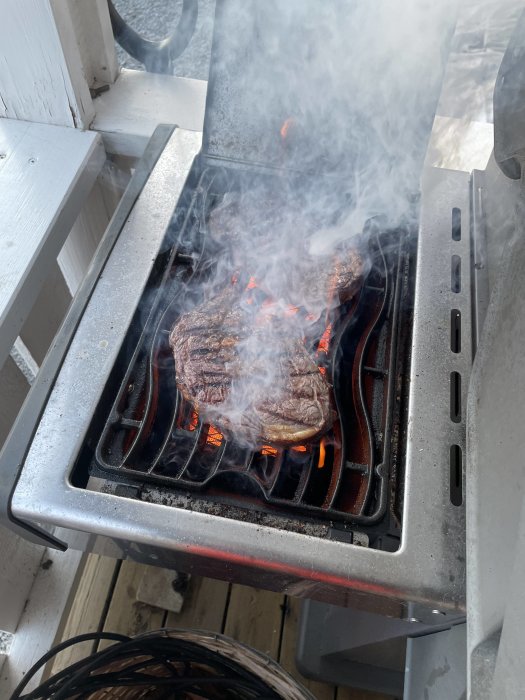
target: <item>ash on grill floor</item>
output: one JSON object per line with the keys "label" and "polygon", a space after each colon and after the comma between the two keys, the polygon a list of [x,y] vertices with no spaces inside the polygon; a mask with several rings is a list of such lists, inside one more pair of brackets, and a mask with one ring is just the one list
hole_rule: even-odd
{"label": "ash on grill floor", "polygon": [[[327,538],[330,534],[330,528],[328,524],[316,523],[303,519],[294,519],[254,510],[248,510],[230,505],[225,506],[219,503],[214,503],[187,493],[171,493],[167,490],[156,489],[150,486],[145,486],[141,492],[141,500],[204,513],[221,517],[227,517],[239,521],[250,522],[270,527],[274,527],[313,536]],[[104,492],[115,493],[111,485],[101,489]]]}
{"label": "ash on grill floor", "polygon": [[[162,627],[190,628],[220,632],[264,652],[279,662],[292,676],[305,685],[318,700],[393,700],[390,696],[328,685],[304,679],[297,671],[294,660],[300,600],[285,595],[202,577],[193,576],[190,580],[181,612],[175,613],[139,602],[136,597],[140,589],[144,589],[144,578],[154,578],[159,569],[129,561],[122,562],[97,555],[88,555],[69,615],[65,623],[62,639],[67,639],[75,635],[98,630],[112,631],[132,635]],[[58,658],[52,669],[53,674],[96,650],[90,642],[67,651]]]}

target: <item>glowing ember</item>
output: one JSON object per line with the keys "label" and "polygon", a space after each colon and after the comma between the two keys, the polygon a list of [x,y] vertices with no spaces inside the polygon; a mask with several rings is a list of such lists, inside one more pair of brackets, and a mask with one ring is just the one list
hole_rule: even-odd
{"label": "glowing ember", "polygon": [[332,326],[330,323],[326,328],[319,342],[317,350],[317,354],[323,353],[328,354]]}
{"label": "glowing ember", "polygon": [[247,285],[246,289],[253,289],[257,287],[255,277],[251,276]]}
{"label": "glowing ember", "polygon": [[291,449],[294,451],[303,453],[306,452],[307,452],[307,447],[303,445],[296,445],[298,446],[293,446]]}
{"label": "glowing ember", "polygon": [[190,422],[188,429],[189,431],[193,431],[197,428],[198,422],[198,413],[194,410],[191,415]]}
{"label": "glowing ember", "polygon": [[285,316],[289,317],[294,315],[298,313],[299,309],[299,307],[297,306],[290,306],[286,309],[285,314]]}
{"label": "glowing ember", "polygon": [[294,123],[294,119],[290,117],[286,119],[281,127],[280,132],[281,137],[284,141],[286,139],[288,135],[290,130]]}
{"label": "glowing ember", "polygon": [[323,468],[325,465],[325,459],[326,455],[325,442],[323,437],[319,445],[319,456],[318,465],[317,465],[319,469]]}
{"label": "glowing ember", "polygon": [[266,445],[262,447],[261,452],[262,455],[275,457],[278,453],[277,449],[271,446],[267,445]]}
{"label": "glowing ember", "polygon": [[223,439],[223,435],[218,429],[211,425],[210,425],[208,429],[207,439],[206,440],[206,444],[211,445],[215,447],[220,447],[222,443]]}

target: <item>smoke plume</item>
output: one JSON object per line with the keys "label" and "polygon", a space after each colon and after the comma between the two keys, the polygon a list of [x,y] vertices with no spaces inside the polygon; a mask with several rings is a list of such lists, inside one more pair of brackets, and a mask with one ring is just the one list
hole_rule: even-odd
{"label": "smoke plume", "polygon": [[[366,221],[381,216],[384,226],[396,227],[413,215],[413,204],[437,102],[456,9],[454,0],[353,1],[322,0],[218,0],[209,82],[203,150],[207,162],[223,168],[226,193],[210,217],[208,246],[215,258],[211,273],[200,281],[200,298],[211,300],[235,280],[240,291],[237,303],[243,308],[242,324],[235,352],[235,367],[222,368],[234,378],[224,403],[200,406],[204,415],[227,427],[237,438],[257,445],[259,408],[270,392],[278,399],[288,385],[281,359],[295,340],[307,345],[340,299],[337,294],[328,294],[335,268],[358,253],[361,277],[367,272]],[[266,322],[266,343],[260,340]]]}

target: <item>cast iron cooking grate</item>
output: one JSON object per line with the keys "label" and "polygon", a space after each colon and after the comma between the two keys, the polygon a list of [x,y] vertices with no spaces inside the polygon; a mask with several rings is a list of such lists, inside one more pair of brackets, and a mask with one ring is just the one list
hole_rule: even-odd
{"label": "cast iron cooking grate", "polygon": [[207,216],[226,192],[235,188],[236,175],[210,166],[203,171],[184,204],[178,205],[137,316],[107,386],[117,387],[109,414],[102,399],[97,412],[102,429],[90,431],[89,444],[93,445],[90,472],[117,480],[157,484],[172,489],[195,491],[215,499],[251,508],[315,517],[342,523],[377,523],[386,513],[392,478],[392,453],[399,370],[398,342],[401,299],[409,234],[403,230],[382,230],[378,223],[370,222],[366,237],[372,266],[358,295],[334,311],[329,326],[320,326],[316,344],[318,365],[333,384],[332,399],[338,416],[329,431],[320,438],[288,448],[266,445],[253,452],[202,419],[176,388],[174,360],[169,345],[169,333],[180,313],[182,295],[192,295],[191,303],[198,303],[199,278],[205,279],[214,262],[208,253]]}

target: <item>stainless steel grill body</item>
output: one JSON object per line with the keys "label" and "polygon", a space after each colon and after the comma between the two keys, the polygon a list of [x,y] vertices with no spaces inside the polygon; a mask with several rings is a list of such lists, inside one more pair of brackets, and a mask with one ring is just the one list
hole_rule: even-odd
{"label": "stainless steel grill body", "polygon": [[[424,173],[418,249],[401,548],[393,554],[353,544],[134,499],[103,491],[104,484],[92,479],[85,489],[73,486],[69,478],[109,372],[112,367],[151,270],[173,210],[200,145],[200,134],[176,129],[159,158],[106,263],[67,352],[21,470],[11,501],[12,515],[24,521],[63,528],[61,535],[69,546],[254,584],[297,595],[381,611],[392,616],[439,623],[462,614],[465,602],[465,506],[451,503],[451,490],[462,495],[462,466],[451,481],[451,455],[465,454],[464,406],[472,355],[470,276],[470,202],[468,174],[438,170]],[[461,311],[461,352],[451,349],[451,310]],[[461,238],[452,239],[452,209],[461,209]],[[460,392],[451,403],[451,373],[460,375]],[[457,257],[460,261],[460,289],[457,284]]]}

